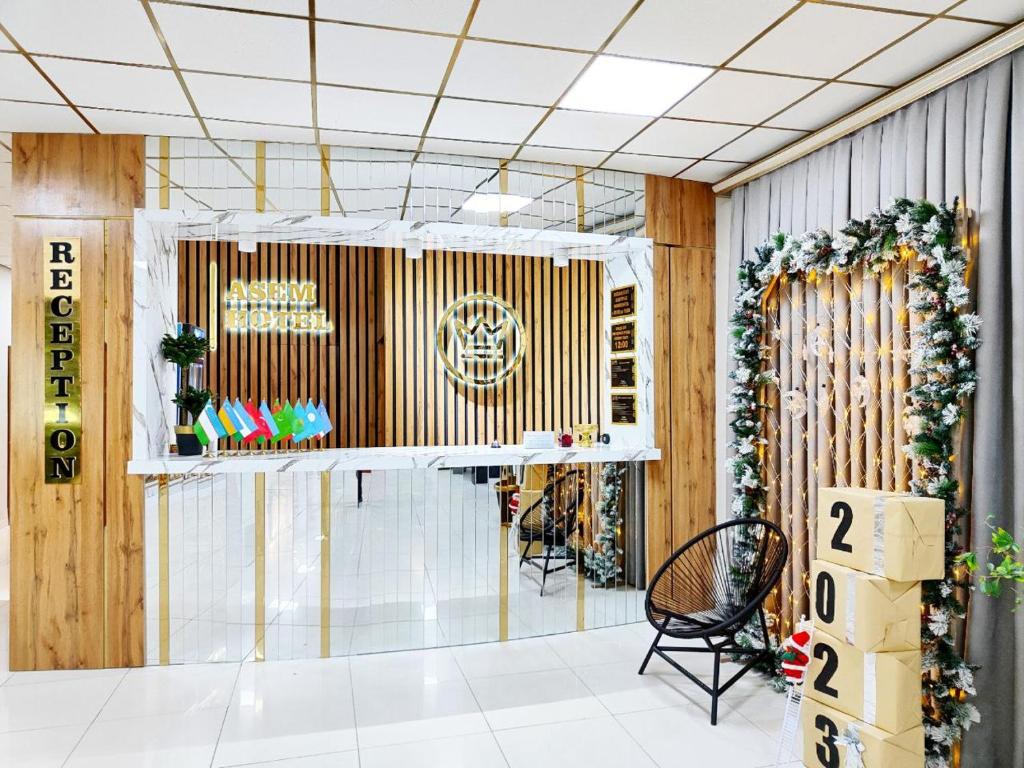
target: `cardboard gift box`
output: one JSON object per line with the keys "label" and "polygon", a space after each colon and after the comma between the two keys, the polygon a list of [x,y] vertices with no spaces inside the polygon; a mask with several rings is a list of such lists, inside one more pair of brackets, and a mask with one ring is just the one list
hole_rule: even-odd
{"label": "cardboard gift box", "polygon": [[814,560],[811,569],[811,605],[814,626],[863,651],[872,653],[915,650],[919,650],[921,642],[921,582],[900,582],[869,574],[820,560]]}
{"label": "cardboard gift box", "polygon": [[944,572],[944,504],[942,500],[857,488],[821,488],[818,495],[817,536],[816,558],[901,582],[943,578]]}
{"label": "cardboard gift box", "polygon": [[834,768],[847,765],[846,754],[848,747],[844,744],[835,744],[836,739],[844,736],[851,725],[856,728],[857,736],[864,747],[861,757],[864,768],[922,768],[924,761],[924,731],[918,714],[917,725],[897,734],[890,733],[850,717],[844,713],[815,701],[805,698],[802,704],[801,715],[803,738],[803,764],[809,768]]}
{"label": "cardboard gift box", "polygon": [[917,651],[866,653],[817,629],[813,635],[811,657],[804,686],[804,695],[890,733],[900,733],[921,722],[921,652]]}

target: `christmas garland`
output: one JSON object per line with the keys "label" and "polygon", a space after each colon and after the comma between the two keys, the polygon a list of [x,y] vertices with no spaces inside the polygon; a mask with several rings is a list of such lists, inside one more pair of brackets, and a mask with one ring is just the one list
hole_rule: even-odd
{"label": "christmas garland", "polygon": [[607,586],[613,583],[622,572],[622,568],[618,565],[618,557],[623,551],[617,546],[616,533],[622,521],[619,515],[619,503],[622,487],[622,477],[625,470],[617,463],[605,463],[602,468],[601,485],[601,496],[596,509],[601,528],[599,533],[595,536],[595,542],[599,547],[588,546],[584,553],[584,567],[597,586]]}
{"label": "christmas garland", "polygon": [[956,590],[967,586],[957,574],[961,527],[966,511],[957,504],[959,485],[953,470],[954,432],[964,417],[961,401],[975,391],[977,379],[970,353],[978,347],[979,317],[964,310],[970,296],[965,281],[968,258],[955,239],[957,207],[898,199],[884,210],[875,211],[864,221],[852,220],[836,235],[820,229],[797,237],[778,233],[745,258],[738,271],[739,286],[731,322],[732,386],[729,399],[732,432],[733,514],[744,519],[763,515],[767,492],[761,458],[763,415],[769,406],[759,396],[763,387],[779,384],[764,341],[766,321],[761,302],[774,279],[784,276],[795,279],[865,267],[876,276],[901,259],[916,259],[919,268],[910,273],[909,284],[915,298],[909,307],[923,319],[912,335],[910,372],[916,382],[907,390],[910,441],[903,450],[916,461],[917,471],[911,485],[911,493],[943,499],[946,512],[946,577],[922,584],[926,613],[922,628],[924,691],[928,705],[924,713],[927,768],[949,768],[952,746],[979,717],[976,707],[965,699],[975,693],[972,668],[960,657],[952,633],[953,620],[966,614]]}

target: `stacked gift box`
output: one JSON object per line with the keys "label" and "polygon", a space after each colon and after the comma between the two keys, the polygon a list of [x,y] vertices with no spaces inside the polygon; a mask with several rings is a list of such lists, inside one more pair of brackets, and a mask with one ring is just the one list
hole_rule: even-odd
{"label": "stacked gift box", "polygon": [[921,768],[924,764],[921,689],[921,580],[943,578],[944,508],[940,500],[855,488],[826,488],[819,491],[816,556],[811,569],[812,612],[815,631],[803,702],[803,762],[811,768],[838,768],[859,764],[866,768]]}

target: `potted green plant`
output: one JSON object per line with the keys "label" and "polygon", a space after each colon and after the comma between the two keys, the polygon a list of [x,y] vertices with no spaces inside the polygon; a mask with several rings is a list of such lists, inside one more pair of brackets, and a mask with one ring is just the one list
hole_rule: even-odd
{"label": "potted green plant", "polygon": [[192,426],[212,396],[209,390],[195,385],[202,382],[192,382],[191,367],[205,357],[209,349],[209,340],[204,336],[196,334],[191,326],[184,326],[177,335],[165,334],[161,341],[160,348],[165,360],[178,366],[178,390],[172,399],[178,409],[178,423],[175,428],[175,434],[178,454],[188,456],[200,455],[203,450]]}

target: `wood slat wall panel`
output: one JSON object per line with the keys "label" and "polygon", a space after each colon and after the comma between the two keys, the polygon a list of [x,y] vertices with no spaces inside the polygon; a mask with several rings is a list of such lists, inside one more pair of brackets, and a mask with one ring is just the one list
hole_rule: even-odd
{"label": "wood slat wall panel", "polygon": [[[384,270],[381,298],[385,327],[383,336],[385,367],[383,387],[385,394],[384,445],[483,444],[496,439],[505,444],[520,442],[524,430],[572,429],[576,423],[598,422],[600,410],[603,270],[600,263],[571,261],[569,268],[555,269],[550,259],[481,254],[426,251],[420,260],[407,260],[401,251],[393,251],[382,259]],[[516,373],[496,386],[473,388],[451,380],[436,355],[434,335],[443,310],[461,296],[478,292],[491,293],[509,302],[520,314],[528,339],[526,357]]]}
{"label": "wood slat wall panel", "polygon": [[235,242],[180,241],[179,245],[179,320],[209,329],[209,268],[212,260],[218,265],[218,283],[211,294],[220,304],[232,279],[315,282],[318,287],[315,307],[326,310],[335,330],[330,335],[226,332],[224,308],[220,306],[216,351],[209,354],[206,363],[206,384],[220,399],[226,396],[255,401],[323,399],[335,428],[323,442],[324,448],[378,445],[377,284],[377,262],[381,257],[375,249],[327,245],[260,243],[255,254],[239,253]]}

